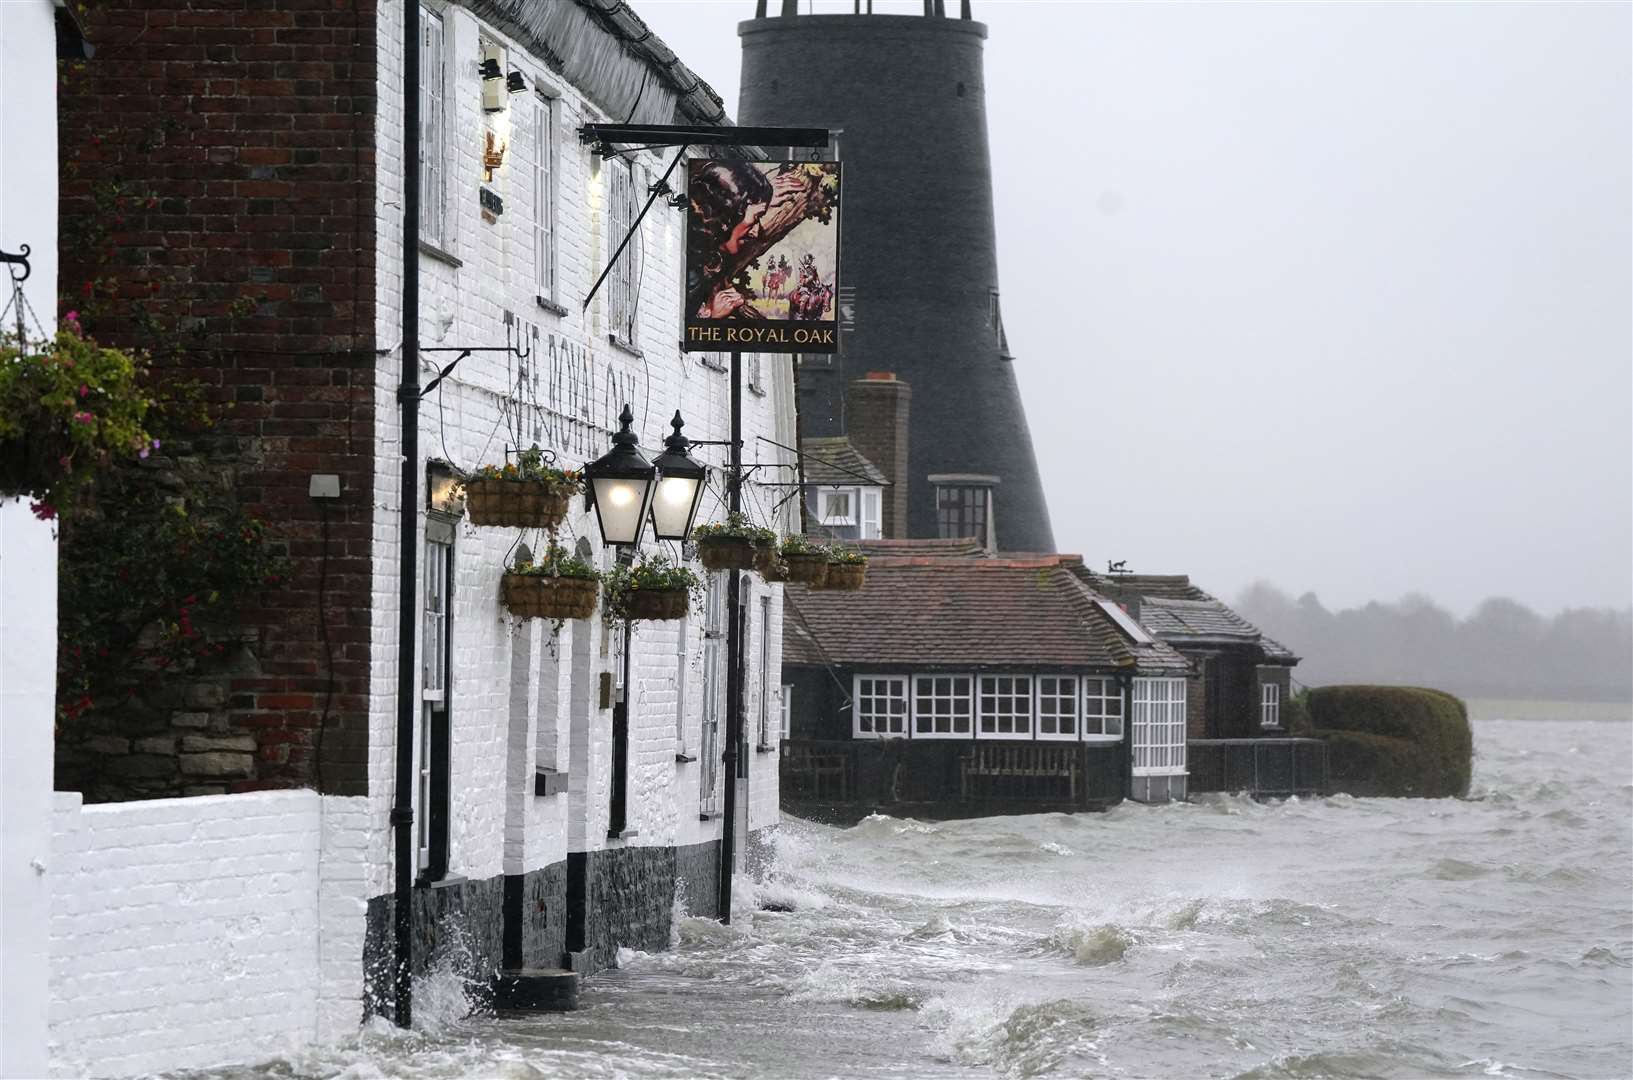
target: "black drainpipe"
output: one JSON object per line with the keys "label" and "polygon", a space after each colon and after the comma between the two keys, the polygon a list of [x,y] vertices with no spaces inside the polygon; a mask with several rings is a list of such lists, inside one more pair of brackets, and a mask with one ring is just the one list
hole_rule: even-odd
{"label": "black drainpipe", "polygon": [[417,624],[417,510],[419,385],[417,331],[419,315],[418,286],[420,114],[418,92],[420,81],[420,14],[418,0],[405,0],[403,22],[403,169],[401,379],[398,391],[401,419],[401,467],[399,619],[395,793],[390,819],[394,832],[394,930],[395,946],[394,1019],[399,1027],[410,1027],[412,1016],[412,882],[415,865],[413,837],[413,751],[417,685],[415,663]]}

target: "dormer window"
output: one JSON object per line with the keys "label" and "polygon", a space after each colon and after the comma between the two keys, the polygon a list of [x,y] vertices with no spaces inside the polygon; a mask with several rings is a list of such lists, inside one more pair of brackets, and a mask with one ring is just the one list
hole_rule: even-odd
{"label": "dormer window", "polygon": [[820,511],[819,516],[822,524],[826,526],[848,526],[856,524],[856,511],[855,492],[851,489],[834,489],[820,491]]}
{"label": "dormer window", "polygon": [[972,538],[989,550],[995,549],[995,531],[993,525],[993,489],[999,481],[995,476],[964,474],[940,474],[927,477],[935,489],[938,536],[943,539],[961,539]]}

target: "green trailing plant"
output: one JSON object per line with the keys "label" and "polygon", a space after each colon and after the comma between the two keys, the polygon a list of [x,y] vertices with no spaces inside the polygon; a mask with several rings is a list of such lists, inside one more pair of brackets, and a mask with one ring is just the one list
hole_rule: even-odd
{"label": "green trailing plant", "polygon": [[828,562],[832,565],[847,566],[866,566],[869,560],[867,555],[856,549],[835,545],[827,549]]}
{"label": "green trailing plant", "polygon": [[742,512],[731,512],[724,521],[695,526],[692,532],[693,539],[700,542],[717,539],[744,539],[756,547],[776,547],[778,540],[776,531],[755,525]]}
{"label": "green trailing plant", "polygon": [[826,559],[828,551],[827,547],[819,543],[814,542],[804,535],[796,533],[783,538],[779,546],[779,554],[784,557],[792,555],[819,555]]}
{"label": "green trailing plant", "polygon": [[32,344],[13,335],[0,336],[0,496],[30,497],[37,517],[55,518],[96,475],[118,461],[145,458],[160,445],[145,425],[153,400],[141,384],[145,357],[100,345],[83,333],[76,313],[70,311],[52,340]]}
{"label": "green trailing plant", "polygon": [[73,720],[91,708],[117,707],[145,692],[167,676],[189,672],[226,651],[238,637],[240,613],[267,588],[278,585],[288,573],[287,562],[268,540],[264,524],[234,507],[210,506],[176,494],[143,476],[130,474],[110,476],[107,490],[99,490],[96,506],[65,521],[64,567],[59,579],[58,713],[63,720]]}
{"label": "green trailing plant", "polygon": [[602,581],[603,575],[597,568],[567,549],[557,544],[550,544],[541,560],[517,559],[507,569],[507,573],[525,576],[570,578],[579,580]]}
{"label": "green trailing plant", "polygon": [[690,568],[674,563],[664,552],[655,552],[629,565],[617,564],[603,575],[604,606],[609,619],[630,619],[630,596],[636,592],[686,592],[694,601],[701,602],[704,588],[703,579]]}
{"label": "green trailing plant", "polygon": [[542,484],[553,495],[572,496],[582,491],[584,484],[582,471],[556,468],[546,462],[544,451],[536,444],[529,449],[519,452],[514,461],[508,461],[502,466],[489,464],[480,467],[466,480],[521,480]]}

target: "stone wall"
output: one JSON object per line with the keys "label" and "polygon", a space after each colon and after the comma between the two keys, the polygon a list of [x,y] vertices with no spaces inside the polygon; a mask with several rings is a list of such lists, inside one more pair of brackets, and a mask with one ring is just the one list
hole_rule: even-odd
{"label": "stone wall", "polygon": [[58,794],[49,876],[52,889],[50,1031],[53,1075],[111,1076],[189,1068],[254,1058],[355,1031],[360,1011],[365,902],[363,865],[367,818],[362,800],[291,791],[83,806],[78,794]]}

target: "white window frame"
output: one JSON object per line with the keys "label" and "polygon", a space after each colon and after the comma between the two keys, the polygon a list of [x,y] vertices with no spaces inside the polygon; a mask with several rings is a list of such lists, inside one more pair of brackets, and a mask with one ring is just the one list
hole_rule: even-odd
{"label": "white window frame", "polygon": [[758,747],[771,747],[771,628],[772,624],[771,607],[771,598],[769,594],[760,596],[761,615],[758,647],[759,671],[759,708]]}
{"label": "white window frame", "polygon": [[1273,682],[1263,682],[1261,686],[1261,728],[1277,728],[1281,727],[1279,718],[1280,702],[1280,685]]}
{"label": "white window frame", "polygon": [[[1035,680],[1033,675],[1024,673],[983,673],[976,678],[977,737],[986,740],[1032,741],[1035,721]],[[1001,730],[999,725],[1006,721],[1011,725],[1010,730]]]}
{"label": "white window frame", "polygon": [[675,692],[675,728],[677,753],[682,755],[686,753],[687,666],[689,657],[688,642],[689,616],[682,616],[677,625]]}
{"label": "white window frame", "polygon": [[750,391],[762,396],[767,392],[763,380],[763,365],[761,353],[749,353],[744,356],[747,363],[747,386]]}
{"label": "white window frame", "polygon": [[[858,500],[856,488],[834,486],[818,489],[819,517],[820,524],[827,526],[853,526],[857,524]],[[846,510],[842,513],[830,512],[829,496],[845,496]]]}
{"label": "white window frame", "polygon": [[451,613],[452,527],[445,526],[446,539],[434,538],[428,528],[424,544],[424,570],[422,594],[421,701],[414,737],[414,767],[415,785],[412,797],[415,825],[416,871],[426,871],[430,865],[432,762],[432,736],[436,715],[447,712],[449,696],[448,680]]}
{"label": "white window frame", "polygon": [[[914,675],[913,680],[913,691],[910,704],[912,739],[945,739],[968,740],[974,738],[976,723],[976,680],[974,674],[960,673],[932,673]],[[944,700],[950,706],[946,714],[948,731],[934,731],[941,714],[934,706]],[[955,707],[962,700],[964,707],[962,714],[964,729],[958,730],[959,713]],[[965,687],[961,696],[957,691],[957,684],[961,681]],[[931,707],[928,711],[921,710],[921,705],[928,702]],[[931,728],[925,731],[920,722],[927,722]],[[943,692],[941,681],[948,684]]]}
{"label": "white window frame", "polygon": [[1124,705],[1123,692],[1114,676],[1090,676],[1082,679],[1083,707],[1082,722],[1083,742],[1118,742],[1124,737]]}
{"label": "white window frame", "polygon": [[535,107],[532,123],[534,152],[533,171],[533,229],[534,285],[538,298],[553,303],[557,301],[557,154],[556,143],[557,127],[556,100],[539,86],[534,95]]}
{"label": "white window frame", "polygon": [[[1081,739],[1083,725],[1082,678],[1073,674],[1041,673],[1033,675],[1035,691],[1034,712],[1034,737],[1041,741],[1077,741]],[[1070,730],[1062,731],[1061,719],[1067,719]],[[1046,721],[1052,721],[1053,731],[1045,731]],[[1053,684],[1049,689],[1044,688],[1046,683]]]}
{"label": "white window frame", "polygon": [[781,684],[779,709],[780,713],[779,735],[782,740],[791,739],[791,705],[794,688],[792,684]]}
{"label": "white window frame", "polygon": [[1186,776],[1186,680],[1182,678],[1135,678],[1133,682],[1133,707],[1130,727],[1133,741],[1133,776]]}
{"label": "white window frame", "polygon": [[859,538],[864,540],[871,539],[878,539],[882,537],[882,490],[877,487],[861,487],[859,491],[860,497]]}
{"label": "white window frame", "polygon": [[449,247],[447,204],[446,153],[447,107],[446,80],[447,27],[440,14],[422,5],[420,13],[423,37],[420,46],[420,112],[421,138],[419,150],[420,200],[419,234],[422,240],[443,250]]}
{"label": "white window frame", "polygon": [[[908,738],[911,728],[911,699],[909,693],[910,678],[906,675],[890,674],[853,674],[852,702],[853,737],[859,739]],[[887,707],[894,702],[900,702],[900,711]]]}
{"label": "white window frame", "polygon": [[606,283],[609,336],[615,341],[631,348],[637,347],[639,340],[639,295],[641,280],[640,265],[644,255],[644,237],[633,225],[638,212],[636,192],[641,180],[641,167],[634,162],[612,159],[605,163],[607,208],[607,258],[612,259],[627,234],[634,230],[628,245],[613,264]]}
{"label": "white window frame", "polygon": [[700,814],[710,815],[718,812],[721,766],[721,743],[720,716],[724,695],[725,585],[723,572],[711,572],[707,576],[701,632],[702,675],[699,757]]}

